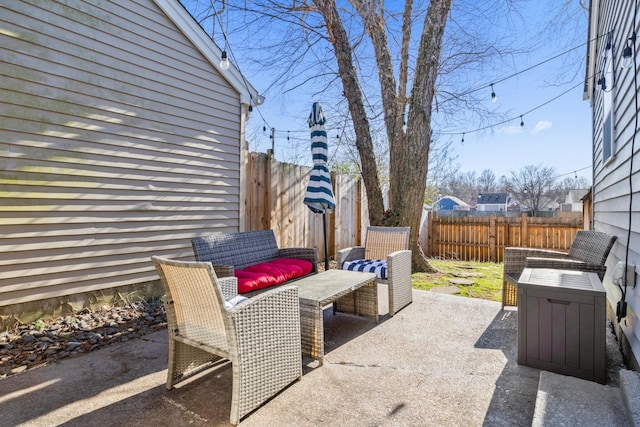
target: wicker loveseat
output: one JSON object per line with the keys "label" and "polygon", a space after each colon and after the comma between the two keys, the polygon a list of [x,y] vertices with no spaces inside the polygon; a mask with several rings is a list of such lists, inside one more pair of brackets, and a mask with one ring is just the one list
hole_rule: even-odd
{"label": "wicker loveseat", "polygon": [[[211,263],[218,277],[229,277],[236,276],[238,280],[238,292],[246,296],[251,296],[271,286],[283,284],[307,275],[317,273],[318,256],[316,248],[278,248],[273,230],[262,230],[224,234],[220,233],[197,237],[192,239],[192,247],[197,261]],[[278,283],[265,284],[261,275],[266,271],[271,271],[273,264],[282,267],[280,263],[288,263],[285,267],[296,272],[279,277]],[[302,265],[303,272],[298,271],[298,265],[311,263],[309,267]],[[259,275],[254,279],[255,273]]]}

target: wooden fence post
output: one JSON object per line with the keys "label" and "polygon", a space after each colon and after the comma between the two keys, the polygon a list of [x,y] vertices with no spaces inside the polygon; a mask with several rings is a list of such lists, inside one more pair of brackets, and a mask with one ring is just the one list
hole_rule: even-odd
{"label": "wooden fence post", "polygon": [[530,247],[529,246],[529,241],[530,241],[528,233],[528,217],[527,215],[523,213],[520,218],[521,218],[521,235],[520,233],[521,239],[520,246],[524,248]]}
{"label": "wooden fence post", "polygon": [[438,216],[436,211],[432,211],[428,213],[428,219],[429,223],[428,230],[428,242],[427,246],[428,248],[428,252],[427,256],[431,257],[435,256],[436,252],[436,238],[437,220]]}
{"label": "wooden fence post", "polygon": [[497,258],[496,245],[496,236],[497,232],[496,225],[496,215],[492,213],[490,216],[489,227],[489,260],[492,262],[496,262]]}

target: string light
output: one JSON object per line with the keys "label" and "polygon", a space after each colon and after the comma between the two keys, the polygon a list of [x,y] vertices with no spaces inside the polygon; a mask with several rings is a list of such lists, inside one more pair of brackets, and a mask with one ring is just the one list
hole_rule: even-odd
{"label": "string light", "polygon": [[494,90],[493,83],[491,83],[491,99],[494,104],[497,100],[497,96]]}
{"label": "string light", "polygon": [[522,114],[520,117],[520,127],[523,128],[524,128],[524,124]]}
{"label": "string light", "polygon": [[464,138],[465,134],[464,131],[462,134],[461,143],[464,143],[465,142]]}
{"label": "string light", "polygon": [[222,53],[220,64],[221,69],[226,71],[227,70],[229,69],[230,63],[229,59],[228,58],[226,50],[223,50]]}
{"label": "string light", "polygon": [[[581,81],[579,83],[571,87],[558,95],[543,103],[527,111],[520,115],[521,119],[521,124],[523,123],[522,116],[526,115],[543,107],[554,101],[578,87],[582,86],[585,82]],[[510,122],[516,119],[519,116],[516,116],[497,123],[478,128],[471,130],[467,130],[461,133],[463,134],[462,142],[464,142],[464,135],[467,133],[473,133],[478,132],[499,126]],[[439,132],[440,135],[459,135],[461,132]]]}
{"label": "string light", "polygon": [[634,30],[631,37],[626,41],[625,49],[624,47],[622,57],[623,55],[622,67],[626,69],[630,68],[633,64],[633,57],[632,59],[633,52],[633,48],[635,45],[636,35]]}

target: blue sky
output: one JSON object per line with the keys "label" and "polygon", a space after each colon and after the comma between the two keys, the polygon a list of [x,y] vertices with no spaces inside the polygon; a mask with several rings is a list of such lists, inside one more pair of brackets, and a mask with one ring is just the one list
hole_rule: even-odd
{"label": "blue sky", "polygon": [[[498,178],[501,175],[509,176],[510,172],[528,165],[541,165],[555,168],[557,175],[572,176],[583,176],[591,183],[591,110],[588,102],[582,99],[582,84],[574,89],[568,89],[575,85],[563,85],[559,87],[552,87],[526,82],[522,82],[507,90],[494,86],[497,95],[496,108],[510,112],[510,117],[516,117],[513,121],[479,133],[465,134],[463,144],[459,135],[452,136],[456,153],[462,170],[480,172],[484,169],[492,169]],[[557,99],[522,117],[524,128],[520,126],[520,114],[537,107],[568,90],[568,92]],[[490,102],[490,90],[486,102]]]}
{"label": "blue sky", "polygon": [[[463,26],[466,19],[489,37],[512,49],[512,53],[473,71],[474,75],[463,76],[466,83],[455,88],[460,92],[494,82],[498,102],[492,103],[490,87],[475,92],[476,101],[497,114],[495,118],[476,118],[461,111],[458,117],[440,117],[434,125],[434,132],[442,131],[453,135],[441,135],[443,141],[451,139],[453,154],[461,172],[492,170],[498,178],[528,165],[552,167],[561,178],[577,175],[591,181],[591,124],[589,103],[583,100],[584,60],[586,53],[587,29],[586,13],[580,10],[577,0],[572,1],[568,10],[561,9],[566,2],[558,0],[523,0],[512,3],[517,7],[506,19],[504,10],[482,9],[475,0],[456,0],[452,15]],[[246,42],[258,44],[253,35],[243,39],[240,34],[231,32],[228,36],[229,49],[244,75],[258,91],[266,96],[266,102],[252,113],[247,132],[251,150],[263,152],[271,148],[270,127],[276,128],[275,151],[277,160],[311,163],[308,148],[309,135],[306,121],[313,102],[321,101],[325,112],[330,145],[338,145],[337,134],[341,133],[343,125],[337,111],[345,106],[340,104],[341,86],[339,81],[322,90],[315,86],[302,84],[274,86],[271,70],[256,66],[248,56],[259,54],[251,51]],[[199,14],[209,5],[209,1],[199,0]],[[501,121],[506,117],[515,119],[502,125],[490,126]],[[229,22],[229,17],[222,16],[219,26]],[[478,8],[465,16],[465,8]],[[489,129],[479,132],[471,132],[488,125]],[[520,128],[520,114],[526,126]],[[215,40],[220,46],[223,42],[219,36]],[[184,0],[188,7],[195,0]],[[373,81],[378,78],[373,72],[370,77]],[[551,58],[569,50],[555,59]],[[463,144],[461,132],[465,132]]]}

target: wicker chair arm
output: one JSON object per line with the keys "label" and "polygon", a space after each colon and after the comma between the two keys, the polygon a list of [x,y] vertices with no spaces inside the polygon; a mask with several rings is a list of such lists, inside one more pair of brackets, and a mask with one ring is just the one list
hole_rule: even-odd
{"label": "wicker chair arm", "polygon": [[567,253],[559,251],[540,249],[513,247],[507,247],[504,251],[504,262],[503,267],[505,275],[509,275],[515,277],[519,277],[519,276],[527,265],[527,257],[557,258],[567,258]]}
{"label": "wicker chair arm", "polygon": [[232,298],[238,295],[237,284],[237,278],[233,276],[229,277],[219,277],[217,280],[220,288],[222,292],[224,298],[227,299]]}
{"label": "wicker chair arm", "polygon": [[234,267],[229,265],[214,265],[212,264],[214,270],[218,278],[230,277],[234,277]]}
{"label": "wicker chair arm", "polygon": [[233,370],[238,372],[238,379],[234,381],[234,389],[238,390],[240,398],[237,404],[232,400],[232,412],[237,407],[237,417],[232,416],[231,422],[236,425],[239,420],[254,410],[288,384],[302,376],[302,359],[300,325],[300,312],[298,288],[294,286],[285,286],[265,292],[235,307],[228,311],[233,329],[229,333],[231,352],[237,354],[237,358],[233,361]]}
{"label": "wicker chair arm", "polygon": [[389,309],[389,314],[392,316],[405,306],[412,302],[412,285],[411,281],[412,253],[410,250],[400,250],[387,255],[388,276],[387,283],[388,287]]}
{"label": "wicker chair arm", "polygon": [[410,261],[412,252],[409,250],[399,250],[388,255],[387,258],[388,262],[391,262],[391,260],[396,259],[402,259],[408,257]]}
{"label": "wicker chair arm", "polygon": [[400,275],[404,275],[410,278],[411,274],[411,264],[412,252],[409,250],[401,250],[392,253],[387,256],[387,264],[389,268],[389,275],[397,276]]}
{"label": "wicker chair arm", "polygon": [[526,268],[546,268],[568,270],[574,270],[597,273],[602,280],[605,270],[606,272],[606,266],[596,264],[586,263],[582,261],[569,259],[557,259],[533,257],[527,257]]}
{"label": "wicker chair arm", "polygon": [[354,246],[356,247],[351,247],[339,250],[337,253],[337,268],[342,269],[344,262],[361,259],[364,259],[365,251],[365,247],[361,246]]}
{"label": "wicker chair arm", "polygon": [[317,272],[318,257],[316,248],[279,248],[278,251],[278,257],[285,258],[296,258],[306,260],[312,263],[313,267],[312,272]]}
{"label": "wicker chair arm", "polygon": [[[299,312],[298,287],[293,285],[286,285],[284,286],[279,286],[251,297],[249,300],[238,305],[229,310],[235,317],[243,315],[238,313],[252,309],[249,307],[260,307],[261,304],[270,304],[274,308],[267,310],[269,317],[273,315],[272,311],[276,309],[272,304],[278,304],[282,305],[284,301],[289,304],[293,304]],[[279,307],[283,309],[287,307]],[[293,296],[289,294],[295,294]]]}

